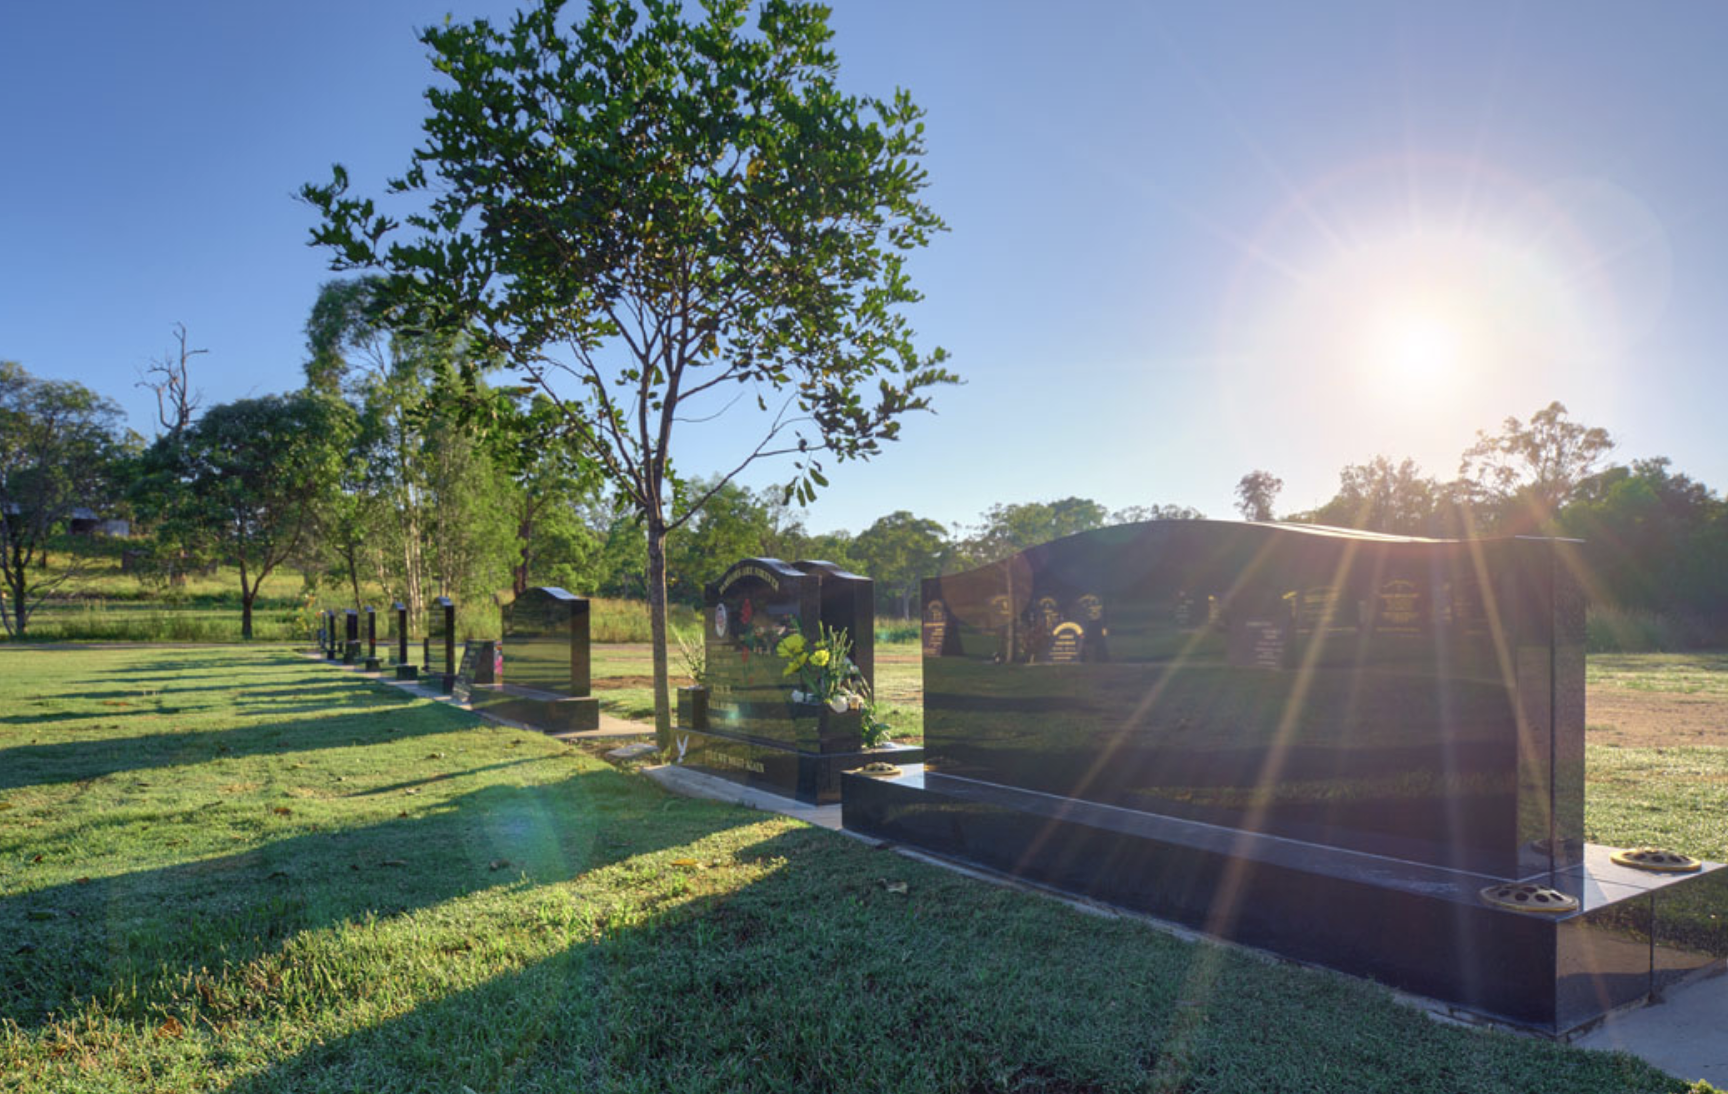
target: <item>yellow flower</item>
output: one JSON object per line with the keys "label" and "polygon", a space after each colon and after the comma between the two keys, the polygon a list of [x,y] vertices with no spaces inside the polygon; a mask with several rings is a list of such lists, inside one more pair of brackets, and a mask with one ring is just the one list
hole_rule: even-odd
{"label": "yellow flower", "polygon": [[777,655],[783,658],[795,658],[803,653],[805,644],[803,637],[799,634],[795,633],[781,639],[776,648]]}
{"label": "yellow flower", "polygon": [[810,656],[809,660],[818,667],[823,667],[827,665],[830,659],[829,651],[825,650],[819,649]]}

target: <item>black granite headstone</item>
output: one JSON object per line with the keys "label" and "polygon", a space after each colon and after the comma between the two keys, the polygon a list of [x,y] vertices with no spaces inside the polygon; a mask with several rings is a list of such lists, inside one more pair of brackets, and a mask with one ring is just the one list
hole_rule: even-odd
{"label": "black granite headstone", "polygon": [[558,588],[532,587],[502,608],[504,635],[499,651],[497,679],[488,682],[494,686],[473,691],[474,706],[548,732],[572,732],[599,728],[599,701],[590,695],[591,671],[589,601]]}
{"label": "black granite headstone", "polygon": [[374,672],[379,671],[381,663],[377,651],[377,613],[370,605],[363,608],[365,619],[366,647],[366,659],[364,665],[365,671]]}
{"label": "black granite headstone", "polygon": [[346,609],[343,614],[343,627],[344,641],[342,647],[342,658],[345,664],[355,664],[360,660],[361,644],[360,646],[359,613],[354,609]]}
{"label": "black granite headstone", "polygon": [[393,603],[391,611],[395,641],[395,677],[399,680],[413,680],[418,678],[419,672],[418,667],[413,663],[410,652],[410,612],[406,605],[399,601]]}
{"label": "black granite headstone", "polygon": [[[1573,545],[1553,540],[1430,541],[1270,524],[1178,521],[1119,526],[1067,537],[978,569],[925,580],[925,766],[899,780],[844,779],[845,826],[1147,910],[1229,937],[1465,1004],[1556,1033],[1650,989],[1655,961],[1694,966],[1709,956],[1655,957],[1649,945],[1652,883],[1599,872],[1602,853],[1583,844],[1583,601]],[[1485,906],[1477,892],[1492,883],[1537,880],[1585,899],[1575,917],[1538,919]]]}
{"label": "black granite headstone", "polygon": [[[824,561],[801,561],[791,565],[776,559],[743,559],[706,589],[704,631],[707,690],[705,705],[692,696],[680,698],[683,718],[674,730],[673,761],[812,802],[838,800],[840,772],[880,757],[861,749],[862,712],[856,709],[836,709],[801,698],[804,686],[777,651],[783,639],[795,634],[814,645],[823,631],[843,632],[852,645],[851,657],[865,686],[873,685],[874,629],[872,582]],[[922,754],[904,746],[891,750],[897,760]]]}
{"label": "black granite headstone", "polygon": [[450,597],[440,596],[432,601],[428,614],[426,646],[426,672],[437,679],[440,691],[445,694],[451,694],[456,680],[455,623],[455,603]]}

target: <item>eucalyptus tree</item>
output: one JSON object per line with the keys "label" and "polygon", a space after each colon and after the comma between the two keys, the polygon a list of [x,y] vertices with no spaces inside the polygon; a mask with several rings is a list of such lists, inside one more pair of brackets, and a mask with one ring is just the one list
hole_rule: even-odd
{"label": "eucalyptus tree", "polygon": [[[334,268],[382,270],[387,301],[403,324],[469,336],[477,349],[465,378],[469,415],[491,421],[503,393],[483,394],[476,383],[483,364],[506,370],[558,411],[549,435],[594,464],[642,520],[652,628],[657,727],[667,732],[666,538],[747,466],[770,457],[790,457],[787,495],[807,502],[825,483],[824,460],[868,459],[898,435],[904,414],[927,407],[932,387],[954,381],[942,351],[918,352],[904,308],[917,301],[905,260],[944,225],[925,203],[921,112],[904,90],[882,99],[842,92],[825,7],[791,0],[763,0],[752,31],[746,28],[749,0],[709,0],[699,21],[688,21],[676,0],[595,0],[565,29],[558,0],[546,0],[502,27],[483,20],[429,28],[420,35],[444,81],[426,92],[431,110],[407,172],[388,185],[394,201],[421,202],[405,219],[413,237],[397,242],[399,223],[368,198],[350,197],[345,169],[301,193],[323,216],[313,241],[332,250]],[[705,488],[685,495],[673,459],[687,423],[721,419],[733,453]]]}
{"label": "eucalyptus tree", "polygon": [[67,565],[51,571],[43,564],[52,536],[64,532],[75,508],[102,506],[111,499],[128,438],[120,423],[122,414],[117,405],[76,382],[48,380],[32,376],[18,362],[0,361],[0,580],[0,619],[9,635],[24,637],[30,617],[45,597],[79,575],[79,566]]}

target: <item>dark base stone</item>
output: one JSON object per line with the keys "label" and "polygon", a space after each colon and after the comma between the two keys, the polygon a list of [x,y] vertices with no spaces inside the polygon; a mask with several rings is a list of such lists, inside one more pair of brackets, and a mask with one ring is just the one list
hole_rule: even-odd
{"label": "dark base stone", "polygon": [[400,664],[395,667],[395,677],[398,680],[411,681],[418,679],[418,666],[410,664]]}
{"label": "dark base stone", "polygon": [[475,684],[469,700],[471,707],[491,715],[511,720],[548,733],[582,732],[599,728],[599,709],[597,697],[574,697],[507,684],[489,685]]}
{"label": "dark base stone", "polygon": [[828,804],[841,800],[841,774],[876,760],[902,765],[922,763],[923,747],[891,744],[876,749],[823,752],[798,751],[780,743],[710,729],[705,731],[679,726],[672,729],[672,763],[780,794],[810,804]]}
{"label": "dark base stone", "polygon": [[1581,910],[1560,917],[1503,910],[1483,904],[1478,891],[1504,879],[925,772],[920,765],[896,780],[843,776],[843,823],[849,830],[925,849],[1198,928],[1208,933],[1459,1005],[1552,1036],[1564,1035],[1622,1005],[1643,1001],[1672,983],[1721,963],[1728,954],[1728,869],[1714,863],[1691,875],[1645,873],[1613,865],[1607,848],[1587,844],[1583,865],[1527,879],[1579,897]]}
{"label": "dark base stone", "polygon": [[343,652],[342,663],[351,665],[358,663],[361,659],[361,647],[360,642],[348,642]]}
{"label": "dark base stone", "polygon": [[378,672],[381,668],[381,662],[379,658],[373,657],[365,659],[364,666],[364,671],[369,672]]}
{"label": "dark base stone", "polygon": [[432,678],[437,680],[440,694],[453,694],[458,675],[449,673],[433,674]]}

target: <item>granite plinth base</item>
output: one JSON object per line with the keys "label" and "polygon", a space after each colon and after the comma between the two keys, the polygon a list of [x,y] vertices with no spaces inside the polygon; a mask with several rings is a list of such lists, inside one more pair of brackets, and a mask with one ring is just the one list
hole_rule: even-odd
{"label": "granite plinth base", "polygon": [[376,657],[369,657],[364,662],[363,670],[367,672],[376,672],[380,671],[381,665],[380,659]]}
{"label": "granite plinth base", "polygon": [[398,664],[395,668],[395,677],[398,680],[409,681],[418,680],[418,666],[411,664]]}
{"label": "granite plinth base", "polygon": [[347,643],[343,651],[342,660],[344,664],[355,664],[362,660],[361,655],[361,644],[355,640]]}
{"label": "granite plinth base", "polygon": [[890,744],[871,750],[856,748],[843,751],[810,752],[789,748],[785,743],[711,729],[703,731],[681,726],[672,728],[672,762],[811,804],[828,804],[840,801],[842,773],[878,760],[901,765],[922,763],[922,747]]}
{"label": "granite plinth base", "polygon": [[469,702],[472,707],[494,716],[508,719],[548,733],[582,732],[599,728],[599,705],[596,697],[574,697],[507,684],[477,685],[473,687]]}
{"label": "granite plinth base", "polygon": [[1652,874],[1613,865],[1609,849],[1588,844],[1582,864],[1526,879],[1579,897],[1579,911],[1557,916],[1502,910],[1484,904],[1479,890],[1506,879],[925,772],[920,765],[896,780],[843,775],[843,826],[1187,925],[1216,936],[1361,976],[1553,1036],[1565,1035],[1615,1008],[1650,998],[1672,983],[1721,964],[1728,951],[1728,869],[1713,863],[1694,875]]}

